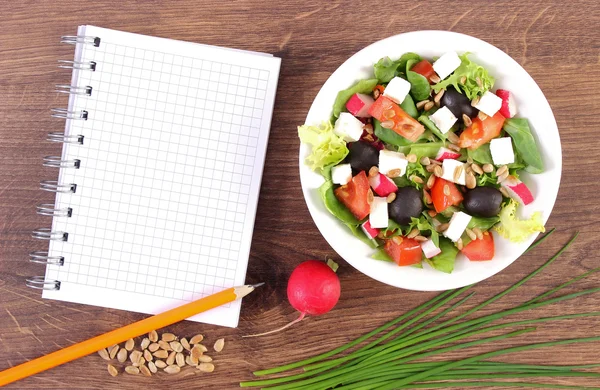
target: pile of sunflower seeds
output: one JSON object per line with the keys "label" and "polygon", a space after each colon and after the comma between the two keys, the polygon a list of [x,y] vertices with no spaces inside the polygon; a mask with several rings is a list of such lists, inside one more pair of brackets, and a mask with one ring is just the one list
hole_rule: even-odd
{"label": "pile of sunflower seeds", "polygon": [[[202,372],[208,373],[213,372],[215,368],[212,357],[206,354],[208,348],[202,344],[205,336],[198,334],[189,339],[185,338],[180,338],[172,333],[164,333],[160,335],[155,331],[151,331],[140,342],[137,346],[133,339],[127,340],[122,346],[116,345],[98,351],[99,355],[105,360],[112,362],[116,360],[119,364],[109,363],[107,369],[111,376],[117,376],[122,371],[117,366],[124,366],[123,371],[128,374],[150,376],[157,373],[161,370],[168,374],[177,374],[187,367],[192,367]],[[225,342],[222,337],[213,344],[214,351],[219,352],[223,350]]]}

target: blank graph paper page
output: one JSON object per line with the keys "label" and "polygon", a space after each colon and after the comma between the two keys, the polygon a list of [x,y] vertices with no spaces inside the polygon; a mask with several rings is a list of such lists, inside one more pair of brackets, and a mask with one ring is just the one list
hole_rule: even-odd
{"label": "blank graph paper page", "polygon": [[[55,208],[72,208],[71,218],[53,218],[52,230],[68,233],[67,241],[50,241],[49,256],[64,256],[64,266],[47,265],[46,279],[61,281],[59,291],[43,291],[42,297],[152,314],[156,314],[233,286],[244,284],[281,59],[269,55],[139,35],[89,26],[79,26],[78,35],[100,37],[100,45],[76,44],[75,61],[95,61],[95,70],[73,70],[71,85],[92,87],[91,96],[71,95],[68,108],[75,112],[87,111],[88,120],[66,120],[66,134],[83,136],[83,144],[64,144],[62,155],[63,160],[81,160],[79,169],[61,168],[58,183],[77,185],[74,193],[57,193]],[[235,327],[238,323],[241,302],[237,301],[196,316],[189,320]]]}

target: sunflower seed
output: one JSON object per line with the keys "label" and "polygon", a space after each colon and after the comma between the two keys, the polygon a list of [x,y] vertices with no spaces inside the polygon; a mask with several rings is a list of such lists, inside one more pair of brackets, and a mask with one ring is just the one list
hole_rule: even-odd
{"label": "sunflower seed", "polygon": [[168,342],[164,341],[165,340],[160,340],[158,343],[161,349],[168,351],[171,351],[172,349]]}
{"label": "sunflower seed", "polygon": [[173,351],[169,354],[169,355],[166,360],[167,365],[173,365],[175,362],[175,360],[177,352]]}
{"label": "sunflower seed", "polygon": [[403,240],[402,237],[398,236],[394,236],[392,239],[392,240],[395,244],[399,245],[401,244]]}
{"label": "sunflower seed", "polygon": [[208,348],[202,344],[198,344],[197,346],[199,350],[203,353],[208,351]]}
{"label": "sunflower seed", "polygon": [[143,365],[139,367],[140,371],[144,376],[148,376],[148,377],[152,376],[152,374],[150,370],[147,366]]}
{"label": "sunflower seed", "polygon": [[387,128],[390,129],[394,127],[394,122],[390,120],[387,120],[380,123],[380,124],[383,128]]}
{"label": "sunflower seed", "polygon": [[374,142],[374,138],[371,134],[367,134],[367,135],[363,137],[364,140],[368,142]]}
{"label": "sunflower seed", "polygon": [[124,348],[128,351],[132,351],[135,345],[135,344],[134,340],[130,338],[125,343]]}
{"label": "sunflower seed", "polygon": [[432,203],[432,199],[430,193],[426,191],[423,191],[424,199],[426,204],[430,204]]}
{"label": "sunflower seed", "polygon": [[103,359],[108,361],[111,360],[109,354],[106,349],[107,348],[104,348],[100,350],[99,349],[98,353]]}
{"label": "sunflower seed", "polygon": [[498,176],[500,176],[504,174],[508,169],[507,165],[504,165],[497,169],[496,174]]}
{"label": "sunflower seed", "polygon": [[140,367],[146,363],[146,362],[145,358],[141,357],[140,357],[137,362],[136,362],[131,365],[138,367]]}
{"label": "sunflower seed", "polygon": [[201,363],[197,366],[200,371],[209,373],[214,371],[214,365],[211,363]]}
{"label": "sunflower seed", "polygon": [[444,223],[439,225],[438,225],[436,229],[438,232],[442,232],[446,230],[449,226],[449,224],[448,223]]}
{"label": "sunflower seed", "polygon": [[118,372],[117,368],[110,364],[108,364],[107,368],[110,375],[114,377],[115,377],[119,374],[119,370]]}
{"label": "sunflower seed", "polygon": [[[463,165],[458,165],[454,170],[453,176],[454,182],[459,182],[459,180],[464,170],[464,169]],[[444,186],[444,190],[445,192],[445,188]],[[448,195],[450,194],[445,194]]]}
{"label": "sunflower seed", "polygon": [[115,345],[111,347],[109,351],[109,355],[110,359],[114,359],[116,356],[119,350],[119,346],[117,345]]}
{"label": "sunflower seed", "polygon": [[389,119],[393,118],[396,114],[394,110],[392,109],[390,109],[383,112],[383,115],[385,119]]}
{"label": "sunflower seed", "polygon": [[196,359],[198,359],[203,353],[203,351],[197,346],[201,344],[198,344],[193,347],[190,352],[191,356],[192,356]]}
{"label": "sunflower seed", "polygon": [[420,159],[420,163],[425,166],[430,165],[431,162],[430,161],[429,157],[425,156]]}
{"label": "sunflower seed", "polygon": [[181,367],[185,366],[185,357],[182,352],[177,352],[176,355],[175,360],[177,365]]}
{"label": "sunflower seed", "polygon": [[476,187],[477,183],[475,177],[472,172],[470,172],[466,174],[466,178],[465,179],[467,188],[469,189],[473,189]]}
{"label": "sunflower seed", "polygon": [[433,218],[437,215],[437,212],[434,210],[429,210],[428,213],[429,216]]}
{"label": "sunflower seed", "polygon": [[181,344],[185,350],[190,351],[191,347],[187,339],[186,338],[182,338],[180,341]]}
{"label": "sunflower seed", "polygon": [[373,134],[373,125],[368,123],[363,126],[363,128],[367,133],[368,134]]}
{"label": "sunflower seed", "polygon": [[471,229],[467,228],[468,229],[465,229],[466,234],[468,235],[471,240],[475,240],[477,239],[477,235]]}
{"label": "sunflower seed", "polygon": [[393,192],[389,194],[386,198],[386,202],[388,203],[392,203],[396,198],[396,193],[393,193]]}
{"label": "sunflower seed", "polygon": [[432,83],[436,84],[440,82],[441,81],[440,77],[435,74],[433,74],[433,75],[429,77],[429,79]]}
{"label": "sunflower seed", "polygon": [[504,187],[500,187],[500,189],[499,189],[503,196],[507,198],[510,198],[510,196],[508,192]]}
{"label": "sunflower seed", "polygon": [[459,238],[456,243],[456,248],[457,246],[458,250],[462,250],[463,248],[463,242],[461,238]]}
{"label": "sunflower seed", "polygon": [[401,174],[401,170],[399,169],[393,169],[389,171],[387,175],[388,177],[393,178],[399,177]]}
{"label": "sunflower seed", "polygon": [[154,362],[150,361],[148,363],[148,368],[150,371],[150,372],[154,374],[157,373],[158,369]]}
{"label": "sunflower seed", "polygon": [[433,172],[435,176],[440,177],[443,175],[443,171],[441,166],[438,166],[436,165]]}
{"label": "sunflower seed", "polygon": [[173,350],[173,351],[177,352],[181,352],[183,351],[183,347],[179,341],[173,341],[169,343],[169,344]]}
{"label": "sunflower seed", "polygon": [[164,359],[168,357],[169,356],[169,352],[165,350],[159,350],[155,352],[154,351],[153,356],[160,359]]}
{"label": "sunflower seed", "polygon": [[461,151],[461,148],[457,145],[453,143],[451,143],[447,145],[448,149],[450,149],[454,151],[459,152]]}
{"label": "sunflower seed", "polygon": [[413,238],[415,239],[415,240],[419,242],[423,242],[428,240],[428,238],[420,235],[417,236]]}
{"label": "sunflower seed", "polygon": [[168,342],[174,341],[178,338],[172,333],[163,333],[161,337],[161,340]]}
{"label": "sunflower seed", "polygon": [[416,155],[411,153],[406,156],[406,160],[410,163],[415,163],[417,161],[417,157]]}
{"label": "sunflower seed", "polygon": [[486,114],[481,111],[479,111],[478,116],[479,119],[483,121],[487,119],[489,117]]}
{"label": "sunflower seed", "polygon": [[445,184],[443,187],[443,191],[444,195],[449,196],[450,196],[450,189],[449,185]]}
{"label": "sunflower seed", "polygon": [[203,355],[198,358],[198,360],[199,362],[206,363],[212,362],[213,359],[209,356],[207,355]]}
{"label": "sunflower seed", "polygon": [[423,108],[424,108],[425,111],[430,111],[428,110],[432,109],[435,104],[434,102],[430,101],[429,102],[425,104]]}
{"label": "sunflower seed", "polygon": [[430,164],[435,165],[440,165],[441,167],[442,163],[443,162],[434,159],[430,159]]}
{"label": "sunflower seed", "polygon": [[411,175],[409,179],[415,183],[422,184],[424,183],[423,179],[415,175]]}
{"label": "sunflower seed", "polygon": [[419,101],[416,105],[416,108],[419,109],[423,108],[429,101],[430,100],[421,100],[423,101]]}
{"label": "sunflower seed", "polygon": [[151,352],[148,350],[144,350],[143,355],[144,359],[148,362],[152,361],[153,360],[153,356]]}
{"label": "sunflower seed", "polygon": [[484,174],[482,169],[478,164],[472,163],[471,165],[471,169],[476,173],[480,175]]}
{"label": "sunflower seed", "polygon": [[372,178],[378,175],[379,171],[378,167],[377,166],[373,166],[369,169],[368,173],[368,177],[370,177]]}
{"label": "sunflower seed", "polygon": [[467,78],[466,76],[462,76],[459,81],[461,82],[459,83],[464,85],[466,82]]}
{"label": "sunflower seed", "polygon": [[509,172],[507,171],[502,174],[497,176],[497,183],[501,183],[507,179],[509,175]]}
{"label": "sunflower seed", "polygon": [[122,348],[118,351],[117,356],[117,360],[121,363],[123,363],[127,360],[128,352],[126,349]]}
{"label": "sunflower seed", "polygon": [[460,141],[459,137],[453,132],[449,131],[446,135],[448,140],[449,141],[453,144],[458,144]]}
{"label": "sunflower seed", "polygon": [[435,168],[438,165],[432,164],[425,166],[426,171],[431,172],[433,172]]}
{"label": "sunflower seed", "polygon": [[153,330],[148,333],[148,337],[151,342],[156,343],[158,340],[158,333],[154,330]]}
{"label": "sunflower seed", "polygon": [[475,227],[475,228],[472,229],[475,234],[478,240],[479,239],[483,239],[483,234],[480,228]]}
{"label": "sunflower seed", "polygon": [[479,95],[478,97],[477,95],[471,102],[471,106],[475,106],[479,103],[480,99]]}
{"label": "sunflower seed", "polygon": [[494,167],[493,165],[488,163],[489,164],[485,164],[482,166],[482,170],[486,173],[490,173],[494,171]]}
{"label": "sunflower seed", "polygon": [[463,122],[465,127],[468,127],[472,125],[472,121],[470,117],[467,115],[463,113],[462,116]]}
{"label": "sunflower seed", "polygon": [[164,369],[164,373],[165,372],[169,374],[175,374],[180,372],[181,370],[181,368],[179,366],[175,365],[169,365]]}
{"label": "sunflower seed", "polygon": [[445,90],[443,89],[436,94],[434,98],[434,102],[439,105],[441,99],[444,94]]}
{"label": "sunflower seed", "polygon": [[406,237],[408,238],[412,238],[416,237],[420,233],[419,229],[415,228],[408,233]]}
{"label": "sunflower seed", "polygon": [[193,367],[197,366],[198,362],[198,360],[197,359],[193,359],[191,355],[187,355],[185,359],[185,363],[190,366],[194,366]]}
{"label": "sunflower seed", "polygon": [[160,349],[160,345],[157,343],[152,343],[148,346],[148,350],[151,352],[154,352]]}
{"label": "sunflower seed", "polygon": [[202,342],[204,338],[202,334],[197,334],[190,339],[189,343],[193,345],[193,344],[197,344]]}
{"label": "sunflower seed", "polygon": [[162,369],[168,366],[167,365],[163,360],[156,360],[154,363],[157,368]]}
{"label": "sunflower seed", "polygon": [[130,355],[129,356],[130,361],[135,364],[135,363],[139,362],[138,361],[142,356],[142,352],[135,350],[137,351],[132,351]]}
{"label": "sunflower seed", "polygon": [[434,186],[436,178],[435,175],[431,175],[428,179],[426,184],[427,188],[432,188]]}
{"label": "sunflower seed", "polygon": [[138,367],[130,366],[126,366],[125,368],[125,372],[132,375],[136,375],[140,373],[140,371]]}
{"label": "sunflower seed", "polygon": [[367,195],[367,200],[368,204],[372,204],[374,200],[374,196],[372,191],[373,190],[369,189]]}
{"label": "sunflower seed", "polygon": [[145,350],[149,346],[151,342],[150,342],[149,338],[144,338],[141,342],[141,344],[140,345],[142,350]]}

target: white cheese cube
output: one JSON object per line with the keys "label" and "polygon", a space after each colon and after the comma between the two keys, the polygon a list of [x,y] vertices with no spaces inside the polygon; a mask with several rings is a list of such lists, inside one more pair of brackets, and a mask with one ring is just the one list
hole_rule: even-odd
{"label": "white cheese cube", "polygon": [[421,247],[425,257],[429,259],[441,253],[441,249],[436,246],[431,239],[429,239],[421,243]]}
{"label": "white cheese cube", "polygon": [[515,159],[514,153],[512,145],[512,141],[510,137],[504,137],[500,138],[492,139],[490,143],[490,150],[494,164],[497,165],[503,165],[507,164],[514,163]]}
{"label": "white cheese cube", "polygon": [[461,60],[456,52],[447,52],[440,57],[433,64],[433,68],[437,74],[442,80],[449,76],[455,70],[460,66]]}
{"label": "white cheese cube", "polygon": [[494,116],[500,109],[502,105],[502,99],[490,91],[486,91],[480,98],[478,103],[474,107],[481,111],[489,116]]}
{"label": "white cheese cube", "polygon": [[394,77],[388,84],[384,90],[383,95],[389,98],[393,101],[398,104],[402,103],[410,91],[411,85],[410,83],[402,78],[398,77]]}
{"label": "white cheese cube", "polygon": [[[448,181],[453,182],[457,184],[464,185],[466,184],[465,164],[457,160],[453,159],[444,159],[442,163],[442,178]],[[456,169],[459,169],[459,167],[462,167],[460,175],[458,176],[458,180],[454,179]]]}
{"label": "white cheese cube", "polygon": [[334,184],[338,184],[343,185],[347,184],[352,178],[352,170],[350,164],[341,164],[332,168],[331,173],[332,180]]}
{"label": "white cheese cube", "polygon": [[445,236],[454,242],[458,241],[467,227],[472,217],[464,212],[455,212],[452,216],[450,221],[449,226],[443,233],[444,237]]}
{"label": "white cheese cube", "polygon": [[387,228],[389,219],[388,216],[388,207],[387,198],[383,197],[374,197],[373,201],[370,206],[369,222],[372,228]]}
{"label": "white cheese cube", "polygon": [[363,123],[351,114],[346,112],[342,112],[337,120],[336,120],[334,128],[334,133],[343,138],[347,142],[354,142],[358,141],[361,137],[363,132]]}
{"label": "white cheese cube", "polygon": [[405,174],[408,162],[403,154],[396,152],[384,149],[379,152],[379,172],[386,175],[391,171],[397,169],[401,170],[399,176],[403,176]]}
{"label": "white cheese cube", "polygon": [[447,108],[449,107],[444,106],[428,117],[432,121],[433,121],[437,128],[444,134],[448,132],[457,120],[456,116]]}

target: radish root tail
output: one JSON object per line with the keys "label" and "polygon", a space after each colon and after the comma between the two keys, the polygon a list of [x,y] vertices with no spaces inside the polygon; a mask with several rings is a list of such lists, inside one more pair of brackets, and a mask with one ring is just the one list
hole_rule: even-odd
{"label": "radish root tail", "polygon": [[243,338],[256,337],[272,334],[283,330],[301,321],[305,318],[306,313],[301,313],[299,317],[298,318],[283,326],[277,329],[270,331],[258,334],[246,335],[242,336]]}

